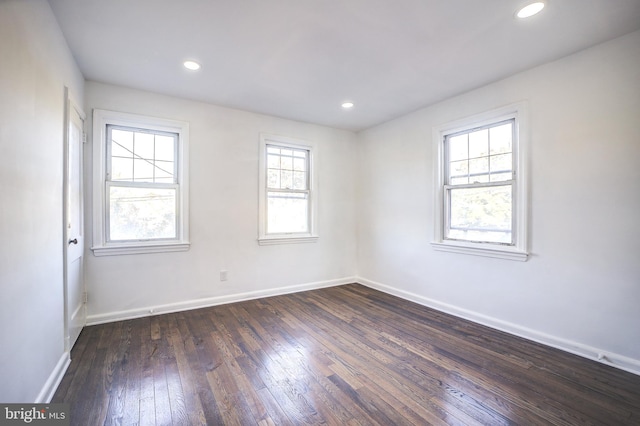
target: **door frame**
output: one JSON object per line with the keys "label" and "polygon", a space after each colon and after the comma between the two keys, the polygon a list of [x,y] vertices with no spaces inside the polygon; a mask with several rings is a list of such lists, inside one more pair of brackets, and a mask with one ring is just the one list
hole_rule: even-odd
{"label": "door frame", "polygon": [[[72,308],[68,305],[68,255],[69,241],[71,237],[68,230],[69,214],[70,214],[69,207],[70,196],[69,191],[69,144],[70,140],[69,127],[72,112],[75,111],[81,119],[83,123],[80,145],[79,183],[80,189],[80,222],[82,230],[82,236],[87,235],[84,231],[84,164],[84,144],[86,141],[85,137],[84,124],[86,120],[86,115],[77,102],[68,87],[64,86],[64,98],[63,151],[63,224],[63,276],[64,332],[63,338],[65,351],[70,352],[74,342],[70,342],[70,327],[69,320]],[[82,263],[80,272],[82,285],[83,314],[84,322],[83,327],[86,323],[86,290],[84,280],[84,266]]]}

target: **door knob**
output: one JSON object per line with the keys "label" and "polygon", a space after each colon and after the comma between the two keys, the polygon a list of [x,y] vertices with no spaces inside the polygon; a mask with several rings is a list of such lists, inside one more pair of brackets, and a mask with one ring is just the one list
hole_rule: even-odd
{"label": "door knob", "polygon": [[78,243],[77,238],[72,239],[74,240],[69,240],[68,242],[69,246],[71,244],[76,244]]}

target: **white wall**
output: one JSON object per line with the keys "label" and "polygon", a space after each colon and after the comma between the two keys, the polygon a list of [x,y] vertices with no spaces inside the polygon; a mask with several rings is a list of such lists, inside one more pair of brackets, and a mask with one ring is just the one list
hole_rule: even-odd
{"label": "white wall", "polygon": [[[640,372],[640,118],[640,31],[470,92],[368,130],[359,134],[358,272],[364,283],[588,356],[603,352],[617,364]],[[434,251],[430,245],[433,238],[433,172],[432,127],[522,100],[528,101],[530,110],[530,260],[525,263]]]}
{"label": "white wall", "polygon": [[64,86],[68,86],[80,101],[83,96],[83,77],[78,71],[47,1],[8,0],[0,2],[0,182],[0,346],[0,402],[17,402],[34,401],[48,397],[47,383],[55,369],[65,358],[63,320],[63,191],[63,150]]}
{"label": "white wall", "polygon": [[[149,309],[160,312],[234,300],[308,287],[280,288],[303,285],[311,287],[352,281],[355,274],[356,242],[355,223],[355,186],[356,136],[351,132],[302,123],[88,81],[85,99],[88,112],[96,108],[181,120],[190,122],[190,222],[191,248],[188,252],[96,257],[88,250],[86,258],[89,322],[96,322],[147,314]],[[258,246],[258,162],[260,131],[317,142],[317,164],[319,168],[319,207],[318,228],[320,237],[317,243]],[[218,275],[222,269],[228,270],[229,281],[221,282]],[[91,163],[87,161],[87,183],[91,182]],[[91,214],[91,194],[87,195],[87,212]],[[87,145],[86,156],[91,160],[91,144]],[[91,224],[88,220],[87,235],[92,235]]]}

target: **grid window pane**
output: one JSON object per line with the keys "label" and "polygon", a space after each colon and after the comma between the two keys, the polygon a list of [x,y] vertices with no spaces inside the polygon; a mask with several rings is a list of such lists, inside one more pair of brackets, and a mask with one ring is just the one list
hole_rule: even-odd
{"label": "grid window pane", "polygon": [[483,157],[469,160],[469,166],[470,182],[481,182],[483,177],[485,177],[488,179],[489,167],[489,161],[488,157]]}
{"label": "grid window pane", "polygon": [[300,190],[306,190],[307,188],[307,182],[306,180],[307,176],[305,172],[300,172],[294,171],[293,174],[293,189]]}
{"label": "grid window pane", "polygon": [[160,135],[156,135],[155,140],[155,150],[154,157],[156,161],[160,161],[175,162],[175,138],[167,136]]}
{"label": "grid window pane", "polygon": [[155,143],[153,134],[137,132],[134,135],[134,154],[136,158],[154,159],[154,147]]}
{"label": "grid window pane", "polygon": [[134,181],[139,182],[154,182],[154,167],[153,163],[148,160],[144,159],[134,159]]}
{"label": "grid window pane", "polygon": [[280,175],[280,188],[283,189],[292,189],[293,187],[293,172],[288,170],[281,170]]}
{"label": "grid window pane", "polygon": [[293,163],[293,169],[297,171],[305,171],[306,169],[306,163],[305,158],[294,158]]}
{"label": "grid window pane", "polygon": [[280,156],[278,155],[268,155],[267,160],[267,166],[268,168],[279,169],[280,167]]}
{"label": "grid window pane", "polygon": [[161,179],[173,181],[173,171],[174,163],[170,161],[160,161],[156,160],[154,166],[155,181],[157,182],[160,178]]}
{"label": "grid window pane", "polygon": [[449,168],[449,174],[448,183],[452,185],[465,184],[469,183],[469,162],[467,159],[460,161],[451,162]]}
{"label": "grid window pane", "polygon": [[111,167],[108,180],[119,181],[161,183],[177,183],[175,177],[176,173],[175,166],[175,161],[177,142],[177,135],[171,134],[143,132],[127,128],[108,126],[110,137],[110,163]]}
{"label": "grid window pane", "polygon": [[111,181],[133,181],[133,158],[125,158],[113,157],[111,163],[112,168],[111,171]]}
{"label": "grid window pane", "polygon": [[150,188],[109,186],[109,240],[115,241],[159,239],[172,239],[177,237],[176,230],[176,188]]}
{"label": "grid window pane", "polygon": [[448,139],[449,155],[449,161],[465,160],[469,158],[468,147],[468,134],[462,134],[464,135],[455,136]]}
{"label": "grid window pane", "polygon": [[[513,121],[453,136],[446,136],[445,141],[448,154],[447,158],[448,164],[446,182],[450,185],[457,185],[503,181],[512,179],[511,173],[513,169],[512,158]],[[468,175],[468,179],[464,178]]]}
{"label": "grid window pane", "polygon": [[271,188],[279,188],[280,186],[280,175],[279,170],[275,170],[269,169],[267,172],[267,186]]}
{"label": "grid window pane", "polygon": [[504,153],[511,152],[512,150],[513,127],[512,123],[508,123],[499,126],[493,127],[489,129],[490,133],[490,154],[494,155]]}
{"label": "grid window pane", "polygon": [[469,161],[465,159],[466,160],[451,162],[450,165],[450,177],[464,177],[468,176],[469,172]]}
{"label": "grid window pane", "polygon": [[116,129],[111,130],[112,148],[112,156],[121,156],[128,157],[132,158],[134,149],[133,144],[133,132]]}
{"label": "grid window pane", "polygon": [[308,190],[308,151],[303,150],[275,148],[271,146],[267,148],[267,187],[271,189],[281,189],[285,190],[289,189],[304,190]]}
{"label": "grid window pane", "polygon": [[484,129],[469,133],[469,158],[475,158],[487,156],[489,152],[489,142],[488,135],[489,137],[488,129]]}
{"label": "grid window pane", "polygon": [[512,170],[512,156],[511,152],[506,154],[496,155],[490,157],[491,167],[491,172],[493,173],[508,172]]}
{"label": "grid window pane", "polygon": [[281,166],[280,164],[281,169],[286,170],[293,170],[293,159],[292,157],[288,157],[285,156],[281,157]]}

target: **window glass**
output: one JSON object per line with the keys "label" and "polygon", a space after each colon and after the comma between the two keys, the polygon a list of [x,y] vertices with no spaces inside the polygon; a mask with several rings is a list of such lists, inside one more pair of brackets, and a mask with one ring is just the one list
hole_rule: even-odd
{"label": "window glass", "polygon": [[309,219],[308,162],[309,154],[307,150],[287,148],[271,145],[267,146],[267,196],[268,200],[267,207],[267,234],[293,233],[309,233]]}
{"label": "window glass", "polygon": [[313,242],[317,240],[315,225],[315,214],[317,194],[314,185],[313,145],[284,137],[262,134],[260,149],[261,154],[260,163],[259,230],[258,241],[260,245],[299,242]]}
{"label": "window glass", "polygon": [[161,239],[176,239],[176,190],[171,188],[125,187],[109,186],[109,241],[119,241]]}
{"label": "window glass", "polygon": [[159,118],[95,109],[93,122],[94,128],[94,176],[93,191],[96,196],[94,200],[94,242],[92,248],[96,256],[162,252],[167,251],[183,251],[189,249],[188,204],[188,123]]}
{"label": "window glass", "polygon": [[435,250],[452,253],[466,254],[521,261],[526,261],[528,257],[528,200],[529,196],[527,170],[528,132],[527,102],[523,101],[435,127],[432,139],[436,153],[433,158],[436,175],[434,191],[434,238],[431,244]]}
{"label": "window glass", "polygon": [[[444,140],[447,159],[445,197],[447,214],[444,233],[446,239],[507,244],[513,244],[512,228],[513,224],[513,167],[512,144],[514,120],[491,124],[479,129],[473,129],[446,136]],[[503,182],[504,185],[496,186],[495,182]]]}
{"label": "window glass", "polygon": [[450,221],[447,237],[452,239],[510,244],[512,240],[512,189],[511,185],[503,186],[459,188],[452,189],[450,196]]}

